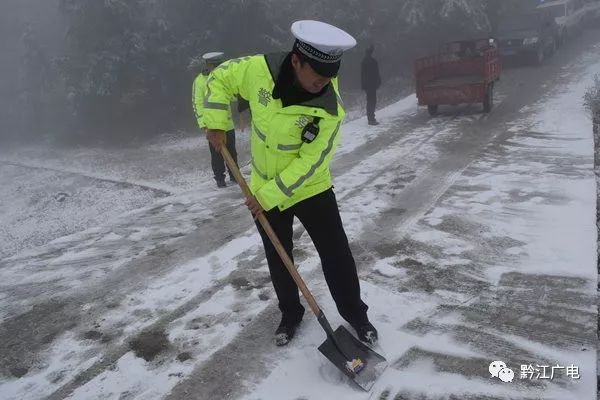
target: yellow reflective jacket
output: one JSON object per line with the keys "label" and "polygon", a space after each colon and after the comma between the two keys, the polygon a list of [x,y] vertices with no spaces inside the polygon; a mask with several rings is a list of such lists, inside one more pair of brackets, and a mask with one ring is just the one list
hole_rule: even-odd
{"label": "yellow reflective jacket", "polygon": [[[323,192],[332,187],[330,164],[340,137],[340,128],[345,116],[338,92],[337,80],[333,79],[324,94],[299,105],[283,107],[280,99],[273,99],[272,92],[282,63],[288,53],[267,54],[229,60],[218,67],[209,75],[204,106],[203,122],[208,129],[227,130],[230,113],[228,104],[238,95],[249,102],[252,117],[251,150],[252,167],[250,188],[263,208],[267,211],[275,207],[284,210],[303,200]],[[315,140],[310,143],[302,143],[301,132],[306,124],[313,121],[315,117],[319,117],[318,125],[320,130]]]}
{"label": "yellow reflective jacket", "polygon": [[[202,116],[204,112],[204,99],[207,90],[207,86],[208,74],[200,73],[195,79],[193,83],[192,90],[192,103],[194,114],[198,124],[199,128],[204,129],[205,125],[202,119]],[[234,130],[234,124],[230,114],[229,114],[227,127],[226,131]]]}

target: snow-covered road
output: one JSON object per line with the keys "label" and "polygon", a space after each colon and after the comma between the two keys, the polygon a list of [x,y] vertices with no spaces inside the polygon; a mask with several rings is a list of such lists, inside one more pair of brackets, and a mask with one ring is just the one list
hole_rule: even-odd
{"label": "snow-covered road", "polygon": [[[595,74],[600,74],[600,31],[589,31],[539,69],[526,67],[506,71],[498,88],[495,110],[489,115],[480,114],[480,105],[443,109],[439,117],[431,120],[412,95],[378,113],[382,125],[370,129],[362,119],[346,124],[334,165],[335,189],[359,270],[362,288],[382,341],[378,349],[391,364],[370,394],[352,386],[315,348],[325,339],[315,319],[307,313],[295,341],[286,349],[275,348],[271,336],[279,320],[260,239],[235,187],[216,193],[209,182],[193,191],[163,198],[107,222],[0,261],[0,394],[2,399],[278,399],[594,399],[596,395],[596,194],[591,123],[580,100]],[[297,225],[294,259],[333,324],[341,324],[325,285],[315,251],[301,227]],[[490,376],[489,363],[500,359],[515,373],[512,383]],[[522,375],[521,367],[555,366],[554,379]]]}

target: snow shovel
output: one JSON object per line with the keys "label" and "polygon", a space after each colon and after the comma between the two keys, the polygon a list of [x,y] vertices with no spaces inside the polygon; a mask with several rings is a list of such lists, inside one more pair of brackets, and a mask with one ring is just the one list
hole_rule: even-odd
{"label": "snow shovel", "polygon": [[[267,234],[310,307],[317,317],[318,321],[327,334],[327,338],[318,348],[320,352],[340,370],[365,391],[369,391],[388,365],[385,358],[357,339],[345,328],[341,325],[334,332],[324,314],[304,282],[269,223],[264,215],[260,214],[257,219]],[[237,166],[225,146],[221,147],[221,152],[229,168],[246,197],[252,196],[251,192]]]}

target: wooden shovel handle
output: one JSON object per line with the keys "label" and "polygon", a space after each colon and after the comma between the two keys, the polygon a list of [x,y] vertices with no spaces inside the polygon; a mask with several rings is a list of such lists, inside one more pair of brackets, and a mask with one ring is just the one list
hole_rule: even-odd
{"label": "wooden shovel handle", "polygon": [[[265,231],[290,274],[308,303],[315,315],[320,316],[321,310],[316,301],[298,272],[294,264],[288,255],[264,214],[260,213],[257,219]],[[226,147],[223,144],[221,151],[226,163],[243,192],[247,198],[253,196],[247,184],[238,167],[234,161]]]}

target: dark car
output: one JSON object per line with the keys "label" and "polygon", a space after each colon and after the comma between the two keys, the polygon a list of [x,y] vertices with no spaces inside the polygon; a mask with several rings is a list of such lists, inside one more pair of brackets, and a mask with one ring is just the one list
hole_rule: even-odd
{"label": "dark car", "polygon": [[524,14],[509,15],[502,18],[499,23],[495,35],[502,58],[503,57],[523,57],[537,64],[542,64],[546,56],[553,54],[557,48],[559,35],[559,28],[551,14],[539,12],[532,12]]}

